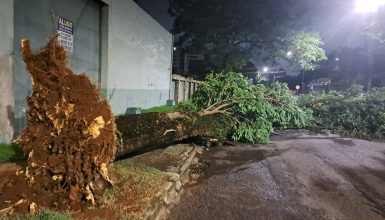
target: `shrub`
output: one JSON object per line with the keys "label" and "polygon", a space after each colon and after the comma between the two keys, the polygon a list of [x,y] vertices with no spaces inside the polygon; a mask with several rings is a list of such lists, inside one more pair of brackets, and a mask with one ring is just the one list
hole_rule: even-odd
{"label": "shrub", "polygon": [[304,108],[311,109],[313,112],[314,119],[312,122],[312,128],[321,129],[327,129],[342,135],[354,137],[364,138],[385,139],[385,88],[375,88],[365,93],[361,86],[351,85],[353,86],[344,92],[336,92],[334,91],[328,94],[323,94],[316,96],[311,94],[302,96],[300,98],[300,103]]}

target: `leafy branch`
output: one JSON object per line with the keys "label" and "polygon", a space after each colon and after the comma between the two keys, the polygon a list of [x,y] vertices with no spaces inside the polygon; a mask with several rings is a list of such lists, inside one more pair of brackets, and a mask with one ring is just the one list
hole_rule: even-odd
{"label": "leafy branch", "polygon": [[236,122],[231,137],[234,141],[239,141],[267,143],[270,135],[274,130],[274,128],[299,127],[305,126],[310,116],[309,112],[304,111],[298,107],[293,97],[289,94],[287,86],[281,83],[275,83],[270,86],[258,85],[254,85],[247,79],[238,73],[228,72],[230,73],[211,74],[207,76],[205,81],[199,86],[192,99],[188,109],[196,109],[199,116],[204,116],[218,114],[222,114],[228,116]]}

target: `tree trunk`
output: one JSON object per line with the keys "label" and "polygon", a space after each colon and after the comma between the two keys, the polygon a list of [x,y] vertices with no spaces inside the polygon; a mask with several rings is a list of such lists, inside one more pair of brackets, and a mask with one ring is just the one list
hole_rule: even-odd
{"label": "tree trunk", "polygon": [[122,143],[118,148],[116,152],[118,158],[139,150],[146,150],[165,146],[185,140],[188,140],[196,138],[206,138],[221,142],[225,140],[232,125],[232,120],[230,117],[223,114],[187,114],[176,112],[172,113],[152,113],[130,116],[120,116],[116,118],[117,128],[121,135]]}

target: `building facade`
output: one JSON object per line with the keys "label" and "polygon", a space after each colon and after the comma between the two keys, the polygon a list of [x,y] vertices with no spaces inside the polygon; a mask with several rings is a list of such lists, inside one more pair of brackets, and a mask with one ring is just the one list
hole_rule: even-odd
{"label": "building facade", "polygon": [[143,108],[164,105],[170,97],[173,40],[172,35],[131,0],[20,0],[1,0],[0,5],[0,136],[0,142],[10,142],[15,134],[21,131],[25,126],[26,97],[32,92],[32,85],[21,56],[21,40],[25,38],[30,40],[32,49],[36,51],[48,41],[49,37],[55,34],[58,28],[57,21],[61,17],[71,22],[72,26],[73,47],[68,66],[78,74],[86,73],[94,84],[100,85],[103,97],[111,96],[110,104],[115,115],[124,114],[127,107],[139,107]]}

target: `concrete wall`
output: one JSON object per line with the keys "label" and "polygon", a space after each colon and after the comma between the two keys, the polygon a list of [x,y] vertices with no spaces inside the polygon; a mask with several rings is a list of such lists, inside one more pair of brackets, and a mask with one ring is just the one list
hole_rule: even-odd
{"label": "concrete wall", "polygon": [[131,0],[112,0],[110,6],[109,24],[108,71],[107,94],[110,95],[115,88],[114,93],[110,102],[115,114],[120,114],[124,113],[127,107],[141,107],[143,108],[164,105],[169,98],[171,78],[172,52],[172,35],[160,25]]}
{"label": "concrete wall", "polygon": [[13,78],[12,74],[13,52],[13,37],[14,33],[13,14],[13,0],[1,0],[0,3],[0,143],[8,143],[12,140],[13,132],[12,124],[13,118],[13,110],[14,106],[13,97]]}
{"label": "concrete wall", "polygon": [[26,107],[26,98],[32,90],[31,81],[26,70],[20,54],[21,45],[20,44],[21,39],[26,38],[30,40],[32,49],[36,50],[45,45],[48,39],[53,33],[53,25],[52,12],[57,16],[66,18],[74,23],[74,52],[71,56],[69,63],[71,68],[77,73],[81,73],[85,72],[96,85],[99,81],[100,63],[100,5],[94,1],[90,0],[67,0],[63,1],[53,0],[16,0],[14,3],[14,47],[15,63],[13,71],[14,75],[15,118],[14,125],[17,132],[22,130],[25,126],[25,116],[23,111]]}

